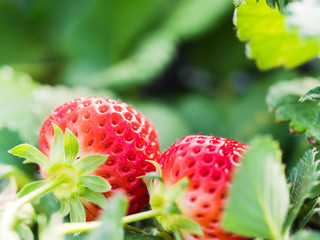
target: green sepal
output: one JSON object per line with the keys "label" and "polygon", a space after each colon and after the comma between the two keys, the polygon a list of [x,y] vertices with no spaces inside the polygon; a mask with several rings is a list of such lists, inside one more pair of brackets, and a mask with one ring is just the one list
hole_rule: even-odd
{"label": "green sepal", "polygon": [[18,233],[21,238],[21,239],[26,240],[34,240],[34,235],[30,228],[25,224],[24,223],[20,223],[16,225],[15,229]]}
{"label": "green sepal", "polygon": [[102,208],[105,208],[108,202],[107,201],[105,197],[102,193],[100,193],[93,191],[92,190],[87,188],[81,187],[79,193],[77,194],[78,196],[96,204]]}
{"label": "green sepal", "polygon": [[96,192],[107,192],[111,190],[111,186],[108,181],[103,178],[99,176],[88,175],[84,175],[79,177],[79,184]]}
{"label": "green sepal", "polygon": [[180,230],[195,234],[202,235],[203,235],[203,232],[200,225],[196,222],[191,219],[181,215],[177,215],[175,218],[175,222],[174,222],[173,226]]}
{"label": "green sepal", "polygon": [[54,130],[54,137],[51,152],[51,159],[52,163],[58,163],[63,164],[64,162],[65,156],[63,139],[64,139],[63,133],[62,131],[57,125],[53,124],[52,123]]}
{"label": "green sepal", "polygon": [[60,207],[59,212],[63,217],[67,216],[70,212],[70,206],[68,201],[66,200],[61,200],[60,203]]}
{"label": "green sepal", "polygon": [[68,165],[72,165],[78,153],[79,149],[79,144],[77,139],[73,133],[68,129],[66,129],[64,137],[64,143],[65,159],[65,163]]}
{"label": "green sepal", "polygon": [[186,191],[188,187],[189,181],[187,177],[184,178],[172,186],[164,195],[164,199],[166,202],[170,202],[178,200]]}
{"label": "green sepal", "polygon": [[166,207],[166,208],[163,213],[166,214],[180,214],[181,212],[176,203],[174,202],[170,202]]}
{"label": "green sepal", "polygon": [[98,155],[94,155],[86,156],[80,159],[73,164],[74,168],[78,170],[78,174],[81,175],[88,173],[89,173],[94,170],[100,166],[107,160],[108,156],[109,155],[96,154]]}
{"label": "green sepal", "polygon": [[22,188],[18,194],[18,198],[20,198],[28,194],[42,186],[45,185],[45,181],[43,180],[38,181],[32,182],[26,185]]}
{"label": "green sepal", "polygon": [[77,197],[73,196],[72,197],[68,199],[69,204],[70,208],[70,221],[73,222],[84,222],[86,221],[86,217],[84,208],[81,202]]}
{"label": "green sepal", "polygon": [[27,144],[23,144],[19,145],[10,150],[9,153],[27,159],[23,162],[26,163],[35,163],[41,166],[45,169],[47,168],[50,163],[49,159],[38,149],[31,145]]}
{"label": "green sepal", "polygon": [[156,174],[160,176],[162,176],[162,171],[160,165],[159,166],[158,162],[150,160],[145,160],[148,162],[154,165],[156,169]]}
{"label": "green sepal", "polygon": [[[136,178],[138,178],[143,179],[146,185],[147,189],[150,195],[151,194],[154,192],[154,187],[155,187],[160,184],[161,187],[162,185],[162,189],[164,188],[163,185],[164,185],[163,180],[159,174],[155,172],[149,172],[144,175]],[[157,183],[156,183],[152,180],[157,180]]]}

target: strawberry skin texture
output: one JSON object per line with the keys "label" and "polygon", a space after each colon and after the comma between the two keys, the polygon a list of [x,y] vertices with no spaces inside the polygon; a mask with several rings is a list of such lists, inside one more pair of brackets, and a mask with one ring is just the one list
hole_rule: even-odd
{"label": "strawberry skin texture", "polygon": [[192,219],[201,225],[205,236],[200,236],[188,233],[184,233],[184,239],[191,240],[219,240],[240,240],[246,238],[225,232],[220,225],[221,218],[231,184],[230,182],[232,178],[233,172],[239,165],[241,160],[241,155],[249,146],[232,140],[212,136],[192,135],[181,139],[164,152],[159,161],[162,171],[162,177],[167,188],[187,176],[189,180],[189,185],[185,194],[179,199],[177,203],[183,215]]}
{"label": "strawberry skin texture", "polygon": [[[108,154],[109,156],[106,162],[91,174],[103,177],[109,182],[112,187],[111,191],[104,193],[107,198],[120,188],[125,191],[130,201],[130,205],[128,211],[128,215],[139,211],[145,207],[149,200],[149,196],[144,182],[136,177],[144,175],[148,172],[154,171],[154,166],[145,160],[157,161],[160,156],[160,152],[158,139],[156,131],[152,123],[136,110],[132,107],[124,103],[110,99],[93,97],[75,99],[64,104],[56,109],[45,121],[40,132],[39,139],[40,150],[50,158],[50,154],[53,141],[53,131],[52,123],[58,125],[63,131],[67,128],[76,136],[79,142],[79,150],[78,157],[82,157],[93,154]],[[101,211],[98,206],[88,201],[82,201],[86,211],[87,221],[94,220]],[[45,177],[45,172],[41,174]]]}

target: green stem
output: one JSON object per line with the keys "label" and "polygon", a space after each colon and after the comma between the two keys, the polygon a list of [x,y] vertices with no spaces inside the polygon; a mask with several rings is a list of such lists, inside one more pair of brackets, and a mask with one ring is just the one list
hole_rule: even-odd
{"label": "green stem", "polygon": [[174,240],[172,236],[166,232],[165,231],[159,232],[155,235],[161,237],[167,240]]}
{"label": "green stem", "polygon": [[6,216],[5,222],[4,220],[0,221],[0,229],[8,230],[13,228],[14,225],[16,220],[17,211],[21,208],[26,204],[30,202],[36,198],[41,196],[64,182],[68,178],[64,175],[62,175],[57,178],[47,183],[43,186],[33,191],[19,199],[9,204],[7,208],[5,209],[4,216]]}
{"label": "green stem", "polygon": [[[101,226],[102,223],[98,221],[92,221],[94,222],[78,223],[64,223],[60,225],[58,231],[63,234],[68,234],[76,232],[86,232],[94,229],[100,226]],[[152,210],[135,214],[123,217],[122,220],[122,224],[123,222],[125,229],[127,225],[127,224],[132,222],[146,219],[158,216],[162,214],[162,210],[160,209],[156,209],[158,210]],[[134,231],[132,226],[129,226],[132,228],[128,230],[132,230]],[[141,234],[144,231],[138,230],[142,232],[140,232]]]}
{"label": "green stem", "polygon": [[62,234],[68,234],[78,232],[87,232],[94,229],[99,227],[102,223],[97,221],[94,221],[90,222],[82,222],[64,223],[60,224],[58,228],[58,232]]}
{"label": "green stem", "polygon": [[123,217],[122,219],[122,223],[125,224],[133,222],[150,218],[158,216],[162,214],[163,210],[161,209],[155,209],[157,210],[152,210],[135,214]]}
{"label": "green stem", "polygon": [[124,224],[123,227],[128,230],[132,231],[136,233],[146,235],[147,233],[146,232],[132,226],[127,224]]}
{"label": "green stem", "polygon": [[57,186],[62,184],[63,183],[68,179],[65,175],[62,175],[57,178],[47,183],[43,186],[35,190],[28,194],[17,200],[16,200],[14,204],[17,210],[18,210],[27,203],[31,202],[33,200],[38,197],[39,197],[48,192]]}

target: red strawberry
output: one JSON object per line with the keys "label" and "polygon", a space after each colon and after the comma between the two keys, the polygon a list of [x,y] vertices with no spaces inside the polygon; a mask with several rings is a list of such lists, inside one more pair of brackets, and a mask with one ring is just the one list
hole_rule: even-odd
{"label": "red strawberry", "polygon": [[239,240],[245,238],[225,232],[220,226],[220,222],[227,197],[231,184],[232,174],[239,164],[241,160],[241,155],[249,146],[232,140],[210,136],[192,135],[181,139],[163,153],[159,161],[162,171],[162,176],[167,189],[185,177],[189,178],[189,185],[187,190],[177,203],[182,215],[192,219],[200,225],[204,234],[203,236],[188,233],[184,233],[184,238],[189,240],[193,239],[210,240],[208,239],[231,240]]}
{"label": "red strawberry", "polygon": [[[39,138],[40,150],[49,158],[53,140],[53,131],[52,123],[58,125],[64,132],[67,127],[77,138],[80,146],[78,157],[81,157],[93,154],[108,154],[109,157],[106,162],[95,170],[92,174],[103,177],[109,182],[112,187],[111,191],[103,194],[107,197],[118,189],[126,190],[130,202],[129,214],[139,211],[148,203],[149,197],[146,187],[143,181],[137,177],[154,170],[154,166],[145,160],[158,160],[160,153],[156,130],[150,121],[132,107],[124,103],[117,101],[103,98],[93,97],[75,99],[64,104],[56,109],[47,119],[44,123],[40,132]],[[86,211],[87,221],[93,220],[97,215],[100,209],[97,205],[87,201],[83,201]]]}

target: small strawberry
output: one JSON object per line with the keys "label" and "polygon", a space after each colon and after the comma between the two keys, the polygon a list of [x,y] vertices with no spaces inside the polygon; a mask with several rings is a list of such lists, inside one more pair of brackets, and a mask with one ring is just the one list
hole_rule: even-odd
{"label": "small strawberry", "polygon": [[[164,152],[159,161],[162,173],[162,177],[164,185],[161,191],[161,181],[155,189],[151,199],[151,207],[154,209],[161,208],[166,202],[169,203],[173,199],[170,192],[177,192],[178,197],[174,200],[178,210],[172,214],[164,215],[157,218],[165,229],[174,233],[175,229],[179,229],[184,239],[191,240],[199,239],[202,240],[238,240],[246,238],[225,232],[220,225],[221,218],[231,184],[233,172],[239,165],[242,157],[241,156],[249,146],[232,140],[211,136],[193,135],[181,139]],[[189,218],[200,225],[203,233],[202,237],[199,233],[199,229],[189,221],[181,218],[181,216]],[[167,205],[166,209],[172,209],[172,205]],[[180,190],[184,188],[185,192]]]}
{"label": "small strawberry", "polygon": [[[140,210],[148,203],[149,197],[146,187],[143,180],[136,178],[154,170],[154,166],[145,160],[158,160],[160,153],[156,130],[150,121],[132,107],[124,103],[109,99],[93,97],[75,99],[64,104],[56,109],[47,119],[44,123],[40,132],[39,138],[40,150],[49,158],[54,137],[54,130],[51,123],[57,124],[64,132],[67,128],[75,135],[79,143],[79,150],[76,159],[93,154],[105,154],[109,156],[106,162],[91,173],[93,175],[101,176],[109,182],[112,188],[111,191],[104,193],[105,197],[109,196],[119,189],[125,190],[130,201],[130,206],[128,212],[130,214]],[[83,200],[82,202],[85,208],[87,220],[89,221],[94,219],[101,210],[96,204]],[[46,178],[46,171],[41,173]]]}

